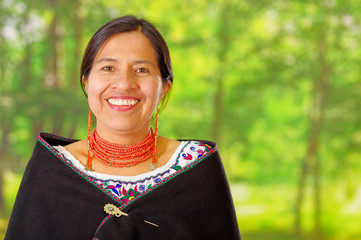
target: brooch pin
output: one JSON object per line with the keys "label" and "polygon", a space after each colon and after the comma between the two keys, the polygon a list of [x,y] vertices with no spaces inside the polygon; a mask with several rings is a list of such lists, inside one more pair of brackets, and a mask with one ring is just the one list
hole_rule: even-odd
{"label": "brooch pin", "polygon": [[123,215],[126,216],[127,216],[129,215],[123,212],[118,208],[114,205],[109,203],[104,206],[104,211],[109,214],[112,215],[116,215],[114,216],[119,217]]}
{"label": "brooch pin", "polygon": [[[105,212],[111,215],[113,215],[117,217],[119,217],[123,215],[124,216],[128,216],[128,214],[122,211],[117,207],[113,204],[107,203],[109,204],[105,204],[104,209]],[[148,221],[144,220],[144,222],[153,226],[158,227],[160,226],[156,224]]]}

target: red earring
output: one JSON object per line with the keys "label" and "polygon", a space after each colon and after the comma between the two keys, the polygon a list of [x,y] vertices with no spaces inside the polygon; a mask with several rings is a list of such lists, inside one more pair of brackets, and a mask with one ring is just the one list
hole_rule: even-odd
{"label": "red earring", "polygon": [[87,159],[87,163],[86,170],[91,171],[92,171],[92,162],[90,154],[91,150],[90,145],[91,126],[91,113],[92,113],[90,108],[89,107],[88,123],[88,127],[87,142],[88,146]]}
{"label": "red earring", "polygon": [[154,140],[154,146],[153,157],[152,162],[150,168],[152,170],[154,170],[156,165],[157,159],[157,151],[158,135],[158,129],[159,113],[159,108],[157,108],[156,119],[155,127]]}

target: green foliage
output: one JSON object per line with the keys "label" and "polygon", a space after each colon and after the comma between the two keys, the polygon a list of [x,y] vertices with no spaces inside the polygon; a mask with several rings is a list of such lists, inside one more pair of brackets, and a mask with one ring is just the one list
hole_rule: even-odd
{"label": "green foliage", "polygon": [[[306,205],[303,211],[304,234],[300,237],[291,231],[293,222],[292,210],[294,201],[294,190],[291,184],[277,184],[272,187],[248,184],[233,184],[231,188],[236,207],[236,211],[238,215],[238,220],[242,237],[246,239],[277,239],[308,240],[313,238],[312,225],[314,216],[312,208],[312,198],[311,189],[307,189]],[[360,198],[349,200],[346,198],[340,186],[329,184],[324,189],[325,193],[324,198],[323,213],[323,235],[325,240],[335,240],[358,239],[361,235],[358,224],[361,219],[360,210]]]}
{"label": "green foliage", "polygon": [[[81,56],[88,41],[96,29],[111,19],[122,15],[131,14],[147,18],[157,26],[169,45],[175,77],[170,102],[160,117],[160,134],[175,139],[196,138],[215,140],[218,144],[228,176],[232,183],[243,183],[260,186],[265,193],[276,195],[279,205],[273,204],[274,209],[257,215],[246,215],[254,208],[245,206],[239,213],[241,232],[243,228],[248,239],[267,239],[271,231],[280,239],[298,239],[291,234],[292,222],[295,197],[290,197],[290,193],[295,194],[302,162],[306,155],[315,109],[319,102],[317,90],[321,79],[330,72],[330,84],[322,111],[324,115],[317,154],[321,164],[321,182],[324,210],[323,231],[337,235],[342,239],[351,239],[361,234],[352,223],[360,217],[351,214],[346,217],[335,210],[345,208],[350,201],[356,201],[360,187],[361,151],[361,120],[359,99],[361,94],[360,76],[361,48],[361,4],[355,0],[289,1],[205,0],[173,1],[159,0],[149,1],[89,0],[43,1],[3,0],[0,4],[0,169],[21,174],[31,153],[37,135],[40,131],[51,132],[78,139],[85,138],[87,125],[87,102],[79,86],[79,71]],[[264,206],[273,201],[260,191],[260,196],[248,199],[246,204],[260,200]],[[305,232],[309,235],[312,210],[306,210]],[[11,199],[16,191],[11,192],[3,189],[6,199]],[[344,219],[340,228],[332,219]],[[338,203],[338,196],[346,198]],[[241,201],[235,204],[241,206],[245,203]],[[312,184],[308,178],[307,187]],[[327,189],[335,194],[328,194]]]}

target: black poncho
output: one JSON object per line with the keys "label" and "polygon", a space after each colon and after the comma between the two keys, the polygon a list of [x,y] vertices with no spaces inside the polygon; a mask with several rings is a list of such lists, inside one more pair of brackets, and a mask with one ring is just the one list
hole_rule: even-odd
{"label": "black poncho", "polygon": [[[107,190],[96,184],[96,182],[64,160],[52,146],[57,145],[63,146],[76,141],[42,133],[39,137],[32,156],[28,164],[22,180],[10,220],[5,238],[6,240],[21,239],[73,239],[82,240],[97,239],[101,240],[124,239],[178,239],[182,240],[201,239],[240,239],[236,216],[226,176],[215,143],[206,142],[213,147],[211,151],[201,158],[160,182],[154,187],[146,191],[129,203],[124,203],[113,197]],[[128,215],[118,217],[105,212],[103,207],[107,204],[112,204]],[[146,221],[153,223],[159,226],[150,225]]]}

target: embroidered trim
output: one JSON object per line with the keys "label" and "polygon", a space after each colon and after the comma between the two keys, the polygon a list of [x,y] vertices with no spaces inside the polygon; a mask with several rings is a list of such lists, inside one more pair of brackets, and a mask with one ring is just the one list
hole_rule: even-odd
{"label": "embroidered trim", "polygon": [[[152,171],[144,173],[134,176],[124,176],[110,175],[102,173],[92,172],[87,172],[83,164],[80,163],[78,159],[77,159],[61,145],[59,146],[53,145],[52,147],[62,154],[67,161],[71,161],[73,166],[79,169],[84,172],[91,177],[95,178],[99,182],[109,182],[107,181],[120,182],[130,184],[135,184],[141,181],[148,181],[154,179],[158,177],[162,177],[166,174],[173,170],[173,171],[177,171],[176,165],[179,165],[181,155],[190,144],[194,145],[198,145],[198,142],[192,141],[182,141],[179,146],[171,157],[166,164]],[[184,159],[182,165],[184,166],[192,161],[192,159]],[[197,157],[192,156],[194,161]],[[190,149],[189,152],[194,151]],[[192,153],[196,155],[198,153]]]}
{"label": "embroidered trim", "polygon": [[104,226],[107,221],[113,217],[113,215],[107,215],[107,217],[105,217],[101,223],[99,225],[94,235],[97,235],[98,231]]}
{"label": "embroidered trim", "polygon": [[71,143],[74,142],[78,141],[77,140],[63,137],[62,136],[58,136],[53,134],[47,133],[40,133],[38,137],[38,139],[41,138],[45,137],[57,140],[59,140]]}
{"label": "embroidered trim", "polygon": [[51,138],[52,139],[59,140],[67,142],[73,142],[77,140],[75,140],[54,135],[55,134],[44,133],[40,133],[38,137],[38,141],[49,151],[58,158],[69,167],[77,174],[104,193],[113,200],[120,204],[121,211],[134,202],[152,192],[165,184],[169,181],[182,174],[190,170],[217,151],[217,144],[212,148],[207,144],[213,144],[212,142],[203,140],[198,140],[199,142],[204,144],[210,148],[205,154],[176,172],[154,185],[150,188],[144,191],[137,197],[126,203],[122,202],[121,199],[116,196],[101,186],[92,178],[85,174],[68,162],[64,160],[59,152],[53,148],[50,144],[45,141],[43,137]]}
{"label": "embroidered trim", "polygon": [[[126,208],[128,206],[142,197],[146,196],[147,195],[157,189],[161,187],[169,181],[182,174],[190,170],[196,166],[209,156],[216,152],[217,148],[217,144],[212,149],[205,154],[178,171],[162,180],[162,181],[141,193],[138,197],[131,201],[127,203],[124,203],[120,210],[122,210]],[[201,140],[198,141],[205,144],[212,144],[212,142]]]}
{"label": "embroidered trim", "polygon": [[45,133],[41,133],[38,137],[38,141],[49,151],[58,158],[64,163],[78,175],[97,188],[104,193],[113,200],[114,200],[119,203],[118,198],[105,189],[104,189],[99,185],[94,180],[78,169],[74,167],[71,163],[64,160],[59,152],[56,150],[49,144],[43,139],[43,136],[58,140],[60,140],[68,142],[72,142],[71,139],[68,139],[54,135]]}
{"label": "embroidered trim", "polygon": [[122,200],[122,202],[128,202],[137,197],[144,191],[179,170],[197,159],[208,151],[208,147],[198,141],[182,141],[166,164],[152,171],[134,176],[125,176],[102,174],[104,173],[87,172],[82,164],[69,152],[61,145],[53,145],[53,148],[60,152],[66,161],[70,161],[74,167],[85,173],[95,180],[101,187],[106,189]]}

